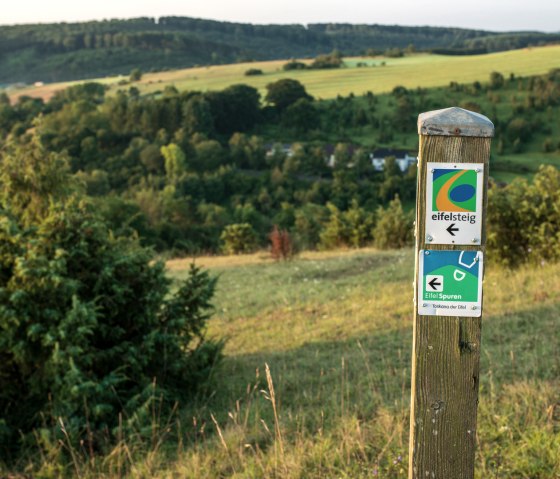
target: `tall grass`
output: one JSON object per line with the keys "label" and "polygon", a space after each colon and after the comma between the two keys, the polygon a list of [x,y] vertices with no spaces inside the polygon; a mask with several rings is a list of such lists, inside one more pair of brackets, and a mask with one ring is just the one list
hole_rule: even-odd
{"label": "tall grass", "polygon": [[[211,321],[209,334],[227,339],[226,358],[205,393],[195,403],[184,405],[170,417],[159,417],[155,406],[151,434],[125,434],[106,454],[90,454],[86,445],[70,454],[65,444],[52,445],[68,459],[61,469],[57,455],[43,446],[41,455],[34,451],[17,468],[35,477],[176,478],[405,478],[408,452],[413,256],[412,251],[359,251],[302,257],[288,263],[272,263],[255,255],[232,266],[203,258],[220,277],[215,318]],[[510,271],[489,266],[485,279],[485,304],[483,324],[481,389],[477,438],[476,477],[480,479],[555,479],[560,477],[560,336],[557,331],[560,306],[560,265],[543,265],[538,268]],[[182,268],[173,268],[171,275],[181,277]]]}

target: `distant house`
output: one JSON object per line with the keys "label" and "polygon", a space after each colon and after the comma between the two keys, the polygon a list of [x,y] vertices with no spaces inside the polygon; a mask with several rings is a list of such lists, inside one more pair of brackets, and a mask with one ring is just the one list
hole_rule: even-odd
{"label": "distant house", "polygon": [[369,155],[373,166],[376,171],[383,171],[385,163],[385,159],[389,157],[395,157],[397,165],[402,172],[406,172],[411,164],[416,164],[417,160],[417,156],[410,156],[408,150],[385,148],[380,148],[375,150]]}
{"label": "distant house", "polygon": [[292,157],[294,153],[293,146],[292,144],[285,144],[276,143],[270,144],[265,145],[266,156],[269,157],[273,156],[274,154],[281,153],[288,157]]}
{"label": "distant house", "polygon": [[[385,163],[385,159],[389,157],[395,157],[397,165],[402,172],[406,172],[411,164],[416,164],[417,160],[416,156],[411,156],[408,150],[385,148],[379,148],[368,154],[375,171],[383,171]],[[294,148],[292,144],[285,144],[275,143],[265,145],[266,156],[269,157],[275,154],[280,153],[288,157],[294,156]],[[336,145],[331,144],[327,144],[323,146],[326,164],[332,168],[336,165],[335,156]],[[351,144],[347,144],[347,153],[351,158],[360,146]],[[350,162],[347,167],[353,167]]]}

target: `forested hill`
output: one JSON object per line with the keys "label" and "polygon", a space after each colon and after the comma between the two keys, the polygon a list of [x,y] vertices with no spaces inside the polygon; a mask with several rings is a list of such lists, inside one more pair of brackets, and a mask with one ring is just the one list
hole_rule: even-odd
{"label": "forested hill", "polygon": [[560,34],[548,34],[536,32],[518,32],[502,33],[454,28],[339,24],[279,25],[256,25],[215,21],[182,17],[163,17],[158,19],[143,18],[76,23],[0,26],[0,84],[42,81],[50,82],[129,73],[134,67],[145,71],[242,61],[312,56],[338,49],[345,55],[355,55],[411,46],[419,50],[435,50],[446,53],[468,53],[505,50],[560,41]]}

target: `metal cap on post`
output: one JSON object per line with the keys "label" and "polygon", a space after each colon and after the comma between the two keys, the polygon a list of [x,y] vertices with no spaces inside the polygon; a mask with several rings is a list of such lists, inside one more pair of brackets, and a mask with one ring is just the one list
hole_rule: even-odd
{"label": "metal cap on post", "polygon": [[416,225],[416,251],[414,329],[412,369],[409,479],[431,478],[442,479],[473,479],[474,467],[482,311],[482,283],[486,235],[485,228],[490,142],[494,134],[494,125],[486,116],[457,107],[421,113],[418,118],[419,150]]}
{"label": "metal cap on post", "polygon": [[479,137],[494,137],[494,125],[487,117],[481,114],[457,107],[451,107],[449,108],[422,113],[418,116],[418,135],[462,136]]}

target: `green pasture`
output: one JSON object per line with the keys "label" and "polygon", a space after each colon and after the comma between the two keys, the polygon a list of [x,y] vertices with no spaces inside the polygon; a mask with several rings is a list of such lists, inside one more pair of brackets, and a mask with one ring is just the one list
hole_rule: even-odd
{"label": "green pasture", "polygon": [[[198,258],[197,262],[219,278],[214,313],[209,323],[208,336],[225,342],[225,358],[213,371],[212,379],[195,402],[182,405],[170,415],[162,415],[157,402],[153,403],[151,428],[121,438],[112,450],[97,452],[36,438],[43,453],[18,466],[18,470],[33,472],[33,477],[131,478],[242,479],[407,478],[413,302],[412,295],[414,256],[412,249],[384,252],[364,249],[323,253],[305,253],[290,262],[273,262],[266,252],[247,256]],[[475,479],[554,479],[560,477],[560,337],[558,333],[558,312],[560,308],[560,265],[544,264],[512,271],[493,266],[490,258],[484,280],[484,305]],[[190,261],[169,261],[169,275],[176,280],[184,278]],[[0,476],[21,479],[32,476],[11,474],[0,465]],[[68,455],[68,466],[61,466],[57,458],[60,453]]]}
{"label": "green pasture", "polygon": [[[294,78],[304,84],[308,92],[317,98],[327,99],[350,94],[361,95],[368,91],[379,93],[391,91],[398,84],[407,88],[445,86],[451,81],[464,83],[476,81],[486,81],[492,71],[498,71],[506,75],[513,73],[518,76],[542,74],[555,67],[560,67],[560,46],[551,46],[531,49],[527,49],[483,55],[465,56],[449,56],[420,54],[398,58],[381,58],[373,60],[368,58],[349,59],[347,68],[324,70],[282,71],[283,61],[217,66],[146,75],[138,86],[142,92],[147,93],[162,89],[166,84],[172,84],[180,90],[219,90],[236,83],[244,83],[256,87],[264,94],[266,84],[284,78]],[[244,72],[250,68],[258,68],[264,71],[262,76],[244,76]],[[355,67],[357,62],[365,62],[373,66],[363,67]]]}
{"label": "green pasture", "polygon": [[[380,93],[391,91],[397,84],[408,88],[444,86],[453,81],[464,83],[476,81],[486,81],[491,71],[498,71],[506,76],[512,73],[523,76],[541,74],[560,66],[560,46],[547,46],[482,55],[462,56],[449,56],[426,54],[415,54],[399,58],[349,58],[345,60],[346,68],[327,70],[283,71],[282,66],[287,60],[212,66],[145,74],[141,81],[133,84],[144,94],[163,90],[168,85],[173,85],[180,90],[220,90],[233,84],[243,83],[256,87],[264,94],[266,84],[284,78],[294,78],[303,83],[310,94],[318,98],[326,99],[349,94],[361,95],[367,92]],[[11,91],[11,97],[24,94],[48,97],[55,91],[70,84],[62,83]],[[94,80],[108,84],[113,92],[131,85],[121,84],[127,77],[114,77]],[[245,70],[255,68],[263,70],[262,76],[244,76]],[[362,67],[355,66],[360,62],[368,66]]]}
{"label": "green pasture", "polygon": [[[225,361],[215,372],[210,400],[188,408],[183,421],[206,425],[206,435],[191,446],[184,445],[170,464],[161,457],[151,465],[154,475],[200,478],[236,477],[326,478],[406,477],[408,449],[408,420],[412,327],[412,281],[414,265],[413,250],[383,252],[362,250],[326,255],[310,254],[290,262],[276,263],[265,259],[211,267],[212,273],[219,276],[215,317],[210,321],[209,336],[226,340]],[[511,271],[489,265],[485,280],[481,386],[476,477],[549,479],[560,476],[560,360],[557,321],[560,304],[560,266],[548,265]],[[171,276],[181,279],[185,272],[175,268]]]}

